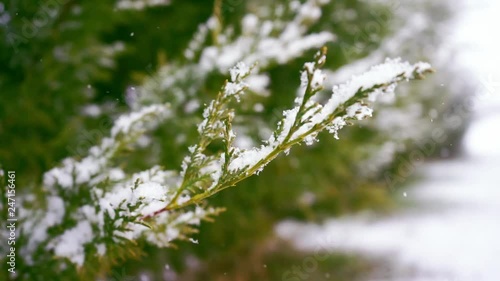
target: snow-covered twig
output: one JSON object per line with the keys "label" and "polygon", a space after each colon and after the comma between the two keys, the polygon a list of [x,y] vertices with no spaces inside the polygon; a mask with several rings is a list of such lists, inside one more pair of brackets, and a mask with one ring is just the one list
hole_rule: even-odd
{"label": "snow-covered twig", "polygon": [[[331,98],[323,105],[318,103],[313,100],[314,95],[323,88],[325,77],[320,68],[326,61],[326,47],[316,54],[314,61],[305,64],[301,74],[302,88],[295,101],[296,106],[283,112],[284,118],[279,122],[277,128],[269,139],[263,142],[260,147],[244,150],[231,146],[235,136],[229,127],[235,114],[224,107],[224,102],[231,96],[228,92],[228,83],[236,83],[235,89],[236,97],[243,93],[246,85],[240,80],[235,81],[235,77],[242,79],[249,74],[249,68],[240,63],[231,70],[232,80],[224,85],[217,100],[211,103],[204,111],[204,119],[198,128],[200,135],[200,143],[190,148],[190,154],[183,163],[183,173],[184,179],[180,191],[191,190],[192,194],[189,200],[178,202],[176,197],[163,208],[145,217],[147,219],[161,213],[181,208],[198,203],[216,193],[234,185],[248,177],[263,170],[267,164],[283,152],[288,153],[291,147],[302,142],[310,145],[317,141],[316,136],[322,131],[326,129],[338,139],[338,131],[352,120],[361,120],[372,116],[372,110],[369,106],[379,95],[394,91],[398,82],[423,78],[426,73],[432,72],[431,65],[421,62],[413,65],[398,59],[387,59],[385,63],[373,67],[367,72],[358,76],[354,76],[347,82],[333,88]],[[219,155],[204,155],[204,150],[208,144],[216,138],[221,138],[225,143],[225,150]],[[243,69],[242,75],[232,75]]]}
{"label": "snow-covered twig", "polygon": [[[44,178],[47,206],[43,208],[22,208],[22,233],[32,233],[22,251],[28,262],[36,263],[37,252],[50,250],[59,258],[66,258],[77,266],[83,266],[93,255],[102,256],[106,254],[108,247],[117,247],[138,239],[142,239],[159,247],[172,246],[172,241],[181,239],[188,240],[201,220],[209,220],[224,209],[207,207],[204,200],[217,193],[263,170],[266,165],[282,153],[288,153],[293,146],[302,143],[310,145],[317,141],[318,134],[326,129],[338,139],[338,131],[351,121],[364,119],[373,115],[370,105],[379,95],[394,91],[398,82],[422,78],[424,74],[433,71],[428,63],[409,64],[398,59],[387,61],[358,76],[354,76],[346,83],[333,87],[330,99],[322,105],[313,98],[322,88],[326,77],[321,68],[326,60],[326,46],[315,54],[314,61],[305,63],[300,75],[301,85],[295,100],[295,106],[283,112],[283,117],[270,137],[259,146],[249,149],[240,149],[233,144],[236,134],[231,127],[235,112],[230,106],[232,102],[238,102],[248,87],[246,79],[256,67],[240,62],[229,70],[230,78],[224,82],[216,98],[207,105],[203,113],[203,120],[198,126],[198,143],[190,147],[179,171],[169,171],[157,166],[141,172],[127,174],[116,162],[120,153],[129,149],[148,131],[159,125],[172,114],[168,105],[156,104],[142,108],[135,112],[120,117],[116,120],[109,137],[103,139],[101,144],[90,149],[88,156],[80,160],[68,158],[59,166],[47,172]],[[216,141],[222,141],[223,149],[217,152],[207,151],[209,145]],[[93,249],[88,256],[88,247]]]}

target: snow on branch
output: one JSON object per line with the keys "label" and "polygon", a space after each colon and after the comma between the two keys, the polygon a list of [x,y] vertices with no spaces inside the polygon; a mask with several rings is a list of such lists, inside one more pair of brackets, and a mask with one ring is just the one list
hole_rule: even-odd
{"label": "snow on branch", "polygon": [[[293,108],[283,111],[283,117],[270,137],[259,146],[249,149],[240,149],[233,144],[236,134],[231,127],[235,112],[230,106],[232,102],[238,102],[249,86],[247,79],[256,66],[240,62],[229,70],[229,79],[224,82],[216,98],[207,104],[203,112],[203,120],[198,126],[198,142],[191,146],[178,171],[169,171],[157,166],[135,173],[126,172],[117,161],[120,152],[131,150],[140,137],[173,114],[168,105],[154,104],[118,118],[111,129],[110,136],[102,140],[101,144],[90,149],[88,156],[80,160],[68,158],[59,166],[47,172],[44,177],[44,191],[46,195],[46,205],[41,208],[22,208],[23,225],[22,232],[32,234],[21,252],[28,257],[28,262],[35,263],[40,251],[47,251],[80,267],[96,256],[106,255],[108,248],[120,246],[141,239],[159,247],[168,247],[176,240],[188,240],[201,220],[209,220],[224,209],[210,207],[203,203],[205,199],[263,170],[266,165],[282,153],[288,153],[293,146],[302,143],[310,145],[317,141],[318,134],[326,129],[338,139],[338,131],[352,121],[365,119],[373,114],[370,105],[380,95],[394,91],[398,82],[419,79],[432,70],[428,63],[409,64],[398,59],[388,60],[364,73],[353,77],[346,83],[333,87],[331,96],[325,104],[316,103],[314,97],[323,87],[326,77],[321,68],[326,60],[326,46],[315,54],[314,61],[305,63],[300,76],[301,83]],[[208,146],[215,141],[224,143],[220,152],[207,151]]]}
{"label": "snow on branch", "polygon": [[[258,69],[253,71],[261,73],[274,64],[284,64],[302,55],[306,51],[320,47],[335,40],[335,35],[326,31],[310,33],[310,27],[319,20],[322,14],[321,7],[330,1],[309,0],[302,3],[292,0],[286,8],[282,4],[276,3],[276,14],[269,15],[267,9],[248,14],[243,17],[240,24],[242,32],[235,34],[235,26],[222,26],[216,17],[212,16],[204,23],[200,24],[184,52],[185,61],[180,62],[174,61],[162,67],[138,89],[139,93],[134,101],[133,107],[139,107],[146,104],[165,102],[164,97],[168,96],[173,107],[190,102],[199,102],[195,96],[203,86],[209,74],[215,71],[226,75],[228,69],[241,61],[249,65],[259,61]],[[263,82],[260,86],[253,83],[248,86],[253,87],[258,92],[267,87],[269,79],[266,74],[254,75],[249,78],[256,78]],[[214,38],[211,44],[206,43],[210,33]]]}
{"label": "snow on branch", "polygon": [[149,7],[162,6],[167,6],[171,4],[171,0],[119,0],[116,4],[116,8],[122,10],[142,10]]}
{"label": "snow on branch", "polygon": [[[353,77],[346,83],[333,87],[330,99],[323,105],[313,101],[314,95],[322,89],[325,76],[321,69],[326,60],[326,49],[325,47],[315,55],[314,62],[305,63],[301,75],[301,90],[295,100],[295,107],[283,112],[283,118],[278,124],[272,136],[258,147],[242,150],[232,145],[235,135],[230,128],[234,113],[223,105],[228,102],[228,84],[234,82],[227,82],[222,88],[217,99],[207,106],[203,114],[204,119],[198,128],[199,136],[199,143],[191,147],[189,156],[185,158],[181,174],[184,178],[178,192],[191,191],[190,199],[179,202],[176,197],[163,208],[145,217],[147,219],[161,213],[174,210],[198,203],[218,192],[236,184],[248,177],[261,171],[271,161],[283,152],[288,153],[291,147],[302,142],[308,145],[315,143],[318,133],[326,129],[338,139],[338,131],[351,121],[364,119],[371,116],[373,111],[370,105],[380,95],[394,91],[398,82],[424,78],[424,74],[434,71],[429,64],[420,62],[412,65],[399,59],[388,59],[382,64],[373,67],[366,73]],[[244,79],[250,69],[240,62],[230,72],[233,80],[237,77],[242,77],[236,89],[239,97],[245,89]],[[225,144],[224,151],[217,155],[205,155],[205,147],[216,138],[222,138]],[[243,76],[235,75],[239,69],[245,69]]]}

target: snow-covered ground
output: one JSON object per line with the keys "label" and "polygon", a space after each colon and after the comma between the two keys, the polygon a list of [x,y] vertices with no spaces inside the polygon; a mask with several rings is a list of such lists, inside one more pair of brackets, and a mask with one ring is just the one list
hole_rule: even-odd
{"label": "snow-covered ground", "polygon": [[314,250],[319,247],[332,250],[354,252],[382,259],[388,262],[388,268],[373,273],[371,280],[432,281],[500,281],[500,56],[500,38],[495,30],[500,24],[500,0],[464,1],[463,13],[456,28],[455,44],[460,44],[462,51],[460,57],[461,64],[471,70],[484,95],[474,100],[475,106],[472,125],[465,136],[463,155],[458,159],[424,164],[418,172],[426,178],[406,191],[404,199],[419,203],[417,207],[408,209],[390,217],[375,217],[366,214],[331,220],[322,225],[304,224],[288,221],[282,223],[275,228],[278,235],[294,241],[298,248]]}
{"label": "snow-covered ground", "polygon": [[[429,164],[421,171],[427,176],[427,180],[418,184],[406,192],[406,197],[419,202],[417,207],[390,217],[378,218],[367,214],[331,220],[323,225],[306,225],[293,222],[284,222],[277,227],[277,231],[281,236],[295,241],[298,249],[313,250],[319,248],[355,252],[365,254],[388,261],[390,270],[375,272],[371,280],[432,281],[444,280],[455,281],[500,281],[500,174],[500,154],[485,160],[474,156],[451,162],[438,162]],[[500,125],[500,115],[495,121]]]}

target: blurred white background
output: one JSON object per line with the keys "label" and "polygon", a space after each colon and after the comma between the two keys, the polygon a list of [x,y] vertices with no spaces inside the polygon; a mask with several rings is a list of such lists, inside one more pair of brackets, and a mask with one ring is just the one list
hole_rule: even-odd
{"label": "blurred white background", "polygon": [[454,2],[460,12],[453,26],[449,44],[460,50],[456,58],[457,65],[468,72],[466,76],[475,86],[469,97],[472,104],[472,122],[464,138],[462,155],[456,159],[435,161],[421,166],[418,172],[424,179],[400,194],[403,199],[418,203],[418,207],[409,209],[392,216],[379,218],[368,214],[331,220],[323,225],[305,225],[290,221],[281,223],[276,230],[279,235],[295,242],[299,249],[315,250],[319,247],[340,251],[354,252],[389,261],[388,266],[373,274],[370,280],[433,281],[500,281],[500,66],[500,36],[497,29],[500,25],[500,0],[463,0]]}

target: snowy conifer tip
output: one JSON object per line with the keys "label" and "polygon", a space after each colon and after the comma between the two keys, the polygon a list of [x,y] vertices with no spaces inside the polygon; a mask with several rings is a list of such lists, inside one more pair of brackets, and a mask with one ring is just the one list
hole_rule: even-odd
{"label": "snowy conifer tip", "polygon": [[[190,146],[179,170],[165,170],[159,166],[134,173],[127,173],[117,161],[121,153],[134,149],[139,139],[149,131],[159,126],[173,114],[168,105],[156,104],[144,107],[116,119],[109,137],[103,138],[100,144],[90,148],[87,156],[80,159],[67,158],[62,163],[45,174],[44,183],[47,201],[43,208],[22,208],[21,213],[23,218],[22,231],[32,234],[22,251],[30,257],[29,261],[34,262],[39,251],[50,251],[58,257],[80,266],[96,256],[106,255],[108,248],[129,245],[137,240],[142,240],[160,247],[168,247],[176,240],[198,241],[191,238],[201,220],[209,220],[224,209],[206,207],[205,199],[263,170],[266,165],[280,154],[289,152],[294,145],[302,143],[310,145],[316,142],[319,132],[327,130],[337,138],[339,130],[354,121],[372,117],[373,111],[370,105],[379,95],[394,91],[398,82],[421,78],[433,69],[426,63],[409,64],[398,59],[390,59],[362,74],[353,77],[345,83],[334,87],[328,100],[323,104],[317,102],[313,97],[322,90],[326,77],[321,69],[326,60],[326,48],[322,48],[314,57],[313,61],[305,63],[300,75],[301,84],[293,108],[285,110],[273,133],[257,147],[242,149],[234,145],[236,134],[231,127],[236,112],[230,107],[231,101],[238,101],[249,86],[246,81],[254,68],[241,61],[229,70],[229,79],[224,82],[216,98],[205,107],[198,128],[198,142]],[[206,149],[215,141],[224,143],[222,150],[215,153]],[[28,197],[24,203],[31,204]]]}

